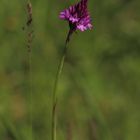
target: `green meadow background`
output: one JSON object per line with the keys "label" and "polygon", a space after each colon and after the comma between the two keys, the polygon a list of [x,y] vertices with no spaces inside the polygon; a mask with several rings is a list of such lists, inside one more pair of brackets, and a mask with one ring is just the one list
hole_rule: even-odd
{"label": "green meadow background", "polygon": [[[74,33],[69,44],[69,49],[59,84],[58,94],[57,125],[57,140],[140,140],[140,0],[89,0],[89,9],[92,19],[93,29],[85,32],[80,32]],[[0,140],[31,140],[30,126],[30,97],[29,74],[27,39],[26,26],[24,31],[22,29],[26,24],[27,19],[26,8],[26,0],[0,0]],[[33,106],[32,111],[33,117],[32,121],[33,125],[33,140],[51,140],[51,107],[53,86],[57,68],[64,47],[64,43],[69,28],[67,22],[63,21],[59,19],[59,12],[79,0],[32,0],[33,10],[33,26],[32,61],[32,86],[33,94],[32,98]]]}

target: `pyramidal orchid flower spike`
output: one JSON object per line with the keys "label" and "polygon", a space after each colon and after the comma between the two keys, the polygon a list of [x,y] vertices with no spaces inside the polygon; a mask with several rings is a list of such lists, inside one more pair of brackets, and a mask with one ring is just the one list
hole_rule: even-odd
{"label": "pyramidal orchid flower spike", "polygon": [[63,10],[65,11],[60,12],[60,19],[65,20],[67,20],[69,24],[70,29],[68,37],[68,41],[70,37],[70,36],[73,32],[77,30],[84,31],[88,29],[91,29],[92,27],[91,20],[87,7],[88,0],[81,0],[80,2],[75,5],[71,6],[67,9]]}
{"label": "pyramidal orchid flower spike", "polygon": [[84,31],[92,28],[91,19],[87,9],[87,6],[88,0],[81,0],[80,2],[75,5],[71,6],[67,9],[61,12],[59,16],[61,20],[62,19],[68,21],[70,29],[69,30],[66,40],[64,49],[58,67],[54,84],[53,94],[52,105],[52,138],[51,140],[57,140],[56,130],[57,114],[57,102],[58,98],[57,95],[57,91],[59,80],[61,75],[65,60],[67,51],[68,49],[68,43],[73,32],[75,32],[77,30]]}

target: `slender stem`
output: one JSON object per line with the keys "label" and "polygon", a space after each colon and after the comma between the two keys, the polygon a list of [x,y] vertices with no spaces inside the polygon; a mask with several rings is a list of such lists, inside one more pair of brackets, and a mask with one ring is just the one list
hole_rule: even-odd
{"label": "slender stem", "polygon": [[59,81],[62,71],[64,64],[65,59],[67,51],[69,39],[69,37],[70,31],[66,40],[65,45],[62,56],[59,63],[58,67],[55,81],[54,86],[53,94],[52,109],[52,134],[51,132],[52,136],[52,140],[56,140],[56,120],[57,116],[56,115],[57,111],[56,113],[57,101],[57,89]]}
{"label": "slender stem", "polygon": [[33,125],[32,120],[33,116],[32,113],[33,105],[32,107],[33,100],[32,96],[33,98],[32,83],[32,47],[33,31],[32,23],[33,19],[32,6],[31,0],[22,0],[23,4],[25,8],[25,10],[24,8],[27,17],[26,26],[22,28],[24,29],[22,30],[25,30],[27,35],[27,43],[28,55],[28,59],[29,75],[28,73],[29,79],[29,97],[28,95],[29,99],[29,111],[28,109],[29,116],[30,132],[29,132],[31,136],[31,140],[33,140]]}
{"label": "slender stem", "polygon": [[27,44],[28,50],[29,66],[29,78],[30,90],[29,99],[30,103],[29,107],[30,117],[29,122],[30,120],[30,128],[31,140],[33,140],[33,122],[32,124],[33,118],[32,112],[33,108],[33,104],[32,106],[33,102],[33,98],[32,83],[32,43],[33,35],[32,22],[33,18],[32,20],[32,4],[30,0],[27,0],[27,20],[26,24],[27,28]]}
{"label": "slender stem", "polygon": [[32,107],[33,101],[33,96],[32,83],[32,54],[31,49],[28,53],[29,57],[29,76],[30,88],[30,92],[29,96],[30,104],[29,109],[30,107],[29,111],[30,109],[30,130],[31,136],[31,140],[33,140],[33,128],[32,124],[33,126],[32,120],[33,116],[32,113],[33,105]]}

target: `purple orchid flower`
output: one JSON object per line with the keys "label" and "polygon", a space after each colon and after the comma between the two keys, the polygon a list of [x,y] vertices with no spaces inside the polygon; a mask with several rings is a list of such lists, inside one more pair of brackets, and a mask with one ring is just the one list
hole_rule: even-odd
{"label": "purple orchid flower", "polygon": [[[92,28],[91,19],[87,9],[87,4],[88,0],[81,0],[78,4],[71,6],[67,9],[61,12],[60,13],[60,19],[67,20],[69,22],[70,30],[69,34],[68,36],[70,36],[73,32],[77,30],[77,29],[81,31],[86,31],[84,30],[90,29]],[[69,37],[68,37],[68,41],[69,39]]]}

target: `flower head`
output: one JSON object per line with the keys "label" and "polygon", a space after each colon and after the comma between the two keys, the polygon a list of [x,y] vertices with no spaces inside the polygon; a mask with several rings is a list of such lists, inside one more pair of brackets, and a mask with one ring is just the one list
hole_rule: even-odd
{"label": "flower head", "polygon": [[71,6],[67,9],[61,12],[60,13],[60,18],[64,20],[67,20],[69,23],[70,28],[71,32],[72,34],[72,32],[77,30],[77,29],[81,31],[86,31],[84,30],[90,29],[92,28],[91,19],[87,9],[87,4],[88,0],[81,0],[78,4]]}

